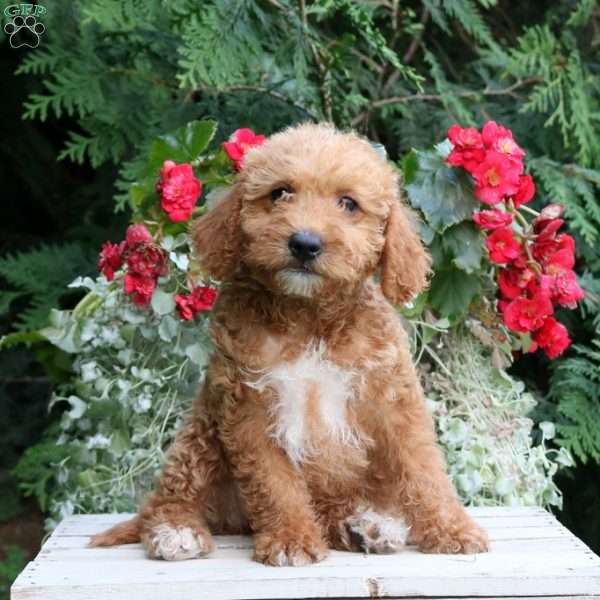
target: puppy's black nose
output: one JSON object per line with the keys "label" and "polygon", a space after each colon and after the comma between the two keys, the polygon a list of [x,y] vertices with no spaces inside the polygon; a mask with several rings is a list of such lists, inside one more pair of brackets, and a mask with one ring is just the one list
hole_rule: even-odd
{"label": "puppy's black nose", "polygon": [[288,246],[292,255],[299,260],[303,261],[309,261],[314,259],[322,252],[322,243],[320,237],[313,233],[306,231],[301,231],[291,235],[288,242]]}

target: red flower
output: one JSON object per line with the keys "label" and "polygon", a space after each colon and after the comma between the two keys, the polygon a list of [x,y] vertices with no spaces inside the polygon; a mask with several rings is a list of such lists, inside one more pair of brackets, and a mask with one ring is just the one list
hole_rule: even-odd
{"label": "red flower", "polygon": [[188,295],[181,295],[179,294],[175,296],[176,308],[181,318],[185,320],[192,320],[198,312],[206,311],[211,309],[216,299],[217,293],[216,289],[208,286],[198,286]]}
{"label": "red flower", "polygon": [[504,308],[503,315],[506,326],[513,331],[524,333],[535,330],[542,326],[544,318],[552,314],[553,310],[552,304],[549,298],[543,294],[539,294],[530,299],[522,297],[513,300]]}
{"label": "red flower", "polygon": [[542,278],[545,281],[553,300],[562,306],[566,306],[570,308],[575,308],[576,302],[580,300],[584,297],[584,293],[577,281],[576,275],[573,270],[575,259],[572,249],[567,247],[557,251],[546,260],[544,266],[544,274]]}
{"label": "red flower", "polygon": [[510,262],[520,256],[522,249],[521,243],[513,237],[512,231],[510,227],[503,227],[497,229],[487,237],[486,244],[489,252],[490,260],[495,263],[502,264]]}
{"label": "red flower", "polygon": [[484,161],[477,166],[473,173],[476,182],[475,195],[480,201],[490,205],[496,204],[502,201],[505,197],[513,195],[517,193],[519,186],[519,182],[520,166],[510,161],[505,155],[492,150],[487,152]]}
{"label": "red flower", "polygon": [[202,189],[202,184],[195,176],[191,165],[187,163],[177,164],[172,161],[166,160],[160,172],[160,178],[156,186],[156,191],[161,197],[161,206],[172,222],[179,222],[188,220],[191,216]]}
{"label": "red flower", "polygon": [[568,248],[564,248],[557,251],[550,256],[549,256],[544,265],[544,272],[549,275],[553,276],[557,276],[573,268],[575,263],[575,258],[572,249]]}
{"label": "red flower", "polygon": [[490,210],[485,210],[474,213],[473,218],[474,222],[482,229],[487,229],[492,230],[512,224],[513,218],[511,214],[497,209],[492,209]]}
{"label": "red flower", "polygon": [[557,236],[555,241],[557,242],[557,251],[565,249],[569,249],[573,255],[574,254],[575,248],[575,241],[573,237],[568,234],[563,233]]}
{"label": "red flower", "polygon": [[553,298],[558,304],[572,309],[576,307],[576,303],[585,297],[584,292],[577,282],[577,278],[574,271],[567,271],[554,279],[552,291],[553,291]]}
{"label": "red flower", "polygon": [[533,221],[534,230],[538,232],[542,231],[549,222],[554,221],[560,218],[564,211],[564,206],[557,204],[551,204],[544,207],[541,212]]}
{"label": "red flower", "polygon": [[125,246],[124,241],[117,245],[108,241],[103,244],[99,257],[98,268],[105,276],[108,281],[112,281],[114,278],[114,271],[121,267],[123,260],[123,253]]}
{"label": "red flower", "polygon": [[193,309],[190,295],[183,295],[177,294],[175,297],[176,308],[181,318],[185,320],[191,320],[195,317],[195,313]]}
{"label": "red flower", "polygon": [[132,295],[133,302],[141,306],[145,306],[149,304],[156,285],[156,281],[154,278],[150,278],[128,273],[125,277],[125,284],[124,288],[127,295]]}
{"label": "red flower", "polygon": [[535,194],[535,186],[533,179],[530,175],[522,175],[519,179],[519,186],[517,192],[512,198],[513,203],[516,208],[531,201]]}
{"label": "red flower", "polygon": [[251,129],[246,128],[242,128],[235,131],[228,142],[223,143],[224,149],[229,158],[233,161],[235,170],[240,171],[243,165],[243,158],[248,149],[263,144],[266,138],[262,135],[255,134]]}
{"label": "red flower", "polygon": [[527,289],[529,284],[535,280],[535,274],[531,269],[527,267],[523,269],[509,268],[501,269],[498,278],[498,285],[501,293],[504,298],[511,300],[523,295],[524,290]]}
{"label": "red flower", "polygon": [[192,301],[194,309],[196,312],[211,310],[216,299],[217,293],[216,289],[208,286],[197,286],[192,293]]}
{"label": "red flower", "polygon": [[[127,265],[127,272],[125,277],[124,286],[125,293],[132,297],[133,302],[141,306],[145,306],[149,303],[155,288],[157,278],[167,272],[166,252],[155,244],[152,236],[145,226],[140,224],[135,224],[128,227],[125,240],[119,246],[107,248],[107,269],[114,269],[119,259],[119,266],[124,260]],[[112,270],[110,274],[112,279]]]}
{"label": "red flower", "polygon": [[450,141],[453,145],[453,149],[447,159],[448,164],[452,166],[463,166],[467,171],[472,172],[485,157],[485,152],[481,135],[475,128],[462,128],[456,124],[449,128],[447,134]]}
{"label": "red flower", "polygon": [[145,226],[140,224],[135,224],[129,226],[126,233],[126,244],[130,247],[143,242],[152,242],[153,240],[152,236]]}
{"label": "red flower", "polygon": [[537,240],[541,242],[542,241],[554,238],[557,231],[561,228],[565,220],[558,218],[550,220],[545,220],[534,224],[534,230],[537,234]]}
{"label": "red flower", "polygon": [[526,288],[528,293],[530,297],[540,294],[552,299],[552,295],[553,281],[551,277],[542,274],[542,275],[536,278],[532,278],[528,283]]}
{"label": "red flower", "polygon": [[540,329],[533,334],[533,340],[542,348],[549,358],[553,359],[562,354],[571,343],[568,333],[566,328],[553,317],[547,317],[544,321]]}
{"label": "red flower", "polygon": [[544,231],[544,235],[539,235],[532,247],[532,255],[540,262],[545,263],[548,258],[560,250],[568,249],[574,254],[575,243],[573,237],[567,234],[561,234],[557,236],[552,235],[549,239],[545,239],[546,228]]}
{"label": "red flower", "polygon": [[128,272],[142,278],[156,278],[167,273],[167,256],[165,251],[151,244],[144,243],[138,245],[134,250],[127,253],[127,262]]}
{"label": "red flower", "polygon": [[482,139],[486,147],[504,155],[514,163],[521,164],[525,153],[515,142],[511,131],[499,125],[493,121],[488,121],[484,126],[482,130]]}

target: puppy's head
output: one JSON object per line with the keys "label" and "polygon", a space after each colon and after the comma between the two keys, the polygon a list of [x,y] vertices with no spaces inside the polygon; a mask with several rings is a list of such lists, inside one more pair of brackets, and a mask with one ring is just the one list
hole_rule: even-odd
{"label": "puppy's head", "polygon": [[205,268],[213,277],[223,280],[230,278],[243,266],[246,271],[277,293],[311,298],[352,288],[379,269],[383,293],[394,303],[406,301],[425,287],[429,264],[429,258],[411,225],[408,210],[400,201],[397,172],[367,142],[353,134],[342,133],[329,126],[306,124],[273,135],[261,146],[250,150],[245,157],[244,167],[233,187],[219,204],[194,224],[192,234],[197,252]]}

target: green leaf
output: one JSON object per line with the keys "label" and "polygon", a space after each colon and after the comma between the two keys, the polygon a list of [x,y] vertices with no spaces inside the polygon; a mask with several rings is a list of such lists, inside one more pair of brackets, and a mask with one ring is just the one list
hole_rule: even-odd
{"label": "green leaf", "polygon": [[480,269],[483,255],[483,246],[480,232],[472,222],[464,222],[447,229],[442,235],[436,235],[430,247],[436,270],[447,268],[452,265],[461,270],[470,274],[474,273]]}
{"label": "green leaf", "polygon": [[186,347],[185,352],[186,356],[195,364],[200,367],[203,367],[207,364],[208,356],[207,348],[199,343],[195,343]]}
{"label": "green leaf", "polygon": [[466,273],[454,267],[450,267],[436,272],[431,284],[428,294],[428,299],[431,305],[441,316],[446,317],[457,318],[463,315],[467,310],[472,300],[480,290],[481,286],[480,280],[477,276]]}
{"label": "green leaf", "polygon": [[78,483],[83,489],[87,488],[92,487],[96,485],[100,482],[100,478],[97,472],[92,469],[87,469],[80,472],[77,477]]}
{"label": "green leaf", "polygon": [[62,245],[43,244],[28,252],[9,254],[0,257],[0,276],[8,285],[6,291],[2,291],[3,308],[7,308],[7,304],[16,298],[11,293],[17,293],[28,299],[26,308],[20,308],[14,328],[21,330],[36,330],[46,325],[50,309],[60,304],[62,297],[73,292],[64,287],[77,276],[95,271],[94,265],[97,260],[97,255],[81,242],[70,242]]}
{"label": "green leaf", "polygon": [[404,176],[404,180],[405,184],[411,184],[415,179],[419,164],[416,150],[411,150],[404,158],[401,164],[401,168]]}
{"label": "green leaf", "polygon": [[157,288],[152,295],[151,304],[152,307],[155,312],[160,315],[166,315],[170,313],[174,310],[175,306],[174,294],[165,292]]}
{"label": "green leaf", "polygon": [[[477,207],[477,202],[473,194],[473,186],[467,173],[460,169],[447,166],[442,156],[434,150],[426,151],[413,151],[405,159],[403,163],[408,198],[412,206],[422,211],[429,225],[435,230],[440,233],[449,227],[471,217],[472,213]],[[415,159],[417,164],[415,169]]]}
{"label": "green leaf", "polygon": [[7,313],[9,311],[12,301],[21,296],[24,295],[23,292],[7,291],[3,291],[0,295],[0,315]]}
{"label": "green leaf", "polygon": [[114,430],[111,436],[111,449],[116,455],[121,456],[125,452],[131,448],[131,441],[128,432],[125,430]]}
{"label": "green leaf", "polygon": [[150,149],[149,164],[149,169],[156,173],[158,179],[158,172],[162,166],[165,160],[172,160],[176,162],[187,162],[188,154],[180,146],[176,137],[170,134],[160,137],[152,142]]}
{"label": "green leaf", "polygon": [[216,121],[209,120],[205,121],[194,121],[186,125],[186,145],[189,149],[193,158],[196,158],[206,149],[213,138],[217,128],[217,124]]}
{"label": "green leaf", "polygon": [[526,353],[529,352],[533,342],[532,338],[530,333],[523,333],[519,335],[522,350]]}
{"label": "green leaf", "polygon": [[30,332],[17,332],[8,334],[0,338],[0,349],[7,349],[19,344],[24,344],[29,347],[33,343],[41,342],[46,340],[46,338],[36,331]]}
{"label": "green leaf", "polygon": [[80,341],[77,332],[77,325],[68,311],[60,311],[53,308],[50,312],[50,326],[38,330],[40,334],[51,343],[64,351],[68,353],[76,353],[80,348]]}
{"label": "green leaf", "polygon": [[161,321],[158,330],[159,337],[164,341],[168,342],[172,340],[176,335],[178,331],[179,327],[178,323],[174,318],[167,314]]}
{"label": "green leaf", "polygon": [[416,318],[420,316],[427,305],[428,296],[428,292],[426,290],[411,301],[411,302],[399,307],[401,314],[408,319],[412,319]]}
{"label": "green leaf", "polygon": [[158,171],[166,159],[181,163],[194,161],[208,146],[216,131],[217,123],[211,120],[204,121],[193,121],[174,131],[160,136],[151,143],[148,171],[158,176]]}

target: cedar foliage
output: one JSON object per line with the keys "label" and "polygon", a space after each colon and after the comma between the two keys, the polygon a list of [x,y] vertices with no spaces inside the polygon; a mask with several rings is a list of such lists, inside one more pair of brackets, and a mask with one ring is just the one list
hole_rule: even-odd
{"label": "cedar foliage", "polygon": [[127,185],[138,178],[151,138],[195,118],[215,117],[224,131],[247,125],[267,134],[292,122],[329,119],[341,127],[352,127],[385,145],[392,159],[399,159],[414,147],[423,148],[442,138],[452,122],[477,125],[492,117],[512,128],[520,144],[529,150],[528,165],[538,183],[537,208],[550,201],[565,203],[567,221],[579,244],[578,268],[589,297],[584,311],[571,322],[578,346],[548,368],[552,373],[549,401],[565,444],[582,460],[600,461],[600,434],[598,386],[598,328],[600,273],[600,53],[600,9],[594,0],[511,2],[507,0],[374,0],[298,0],[176,0],[166,3],[155,0],[56,0],[45,18],[47,33],[38,49],[24,54],[18,73],[36,75],[44,84],[23,106],[26,119],[73,118],[78,127],[70,131],[61,158],[98,166],[111,162],[119,166],[115,207],[122,211],[128,206]]}

